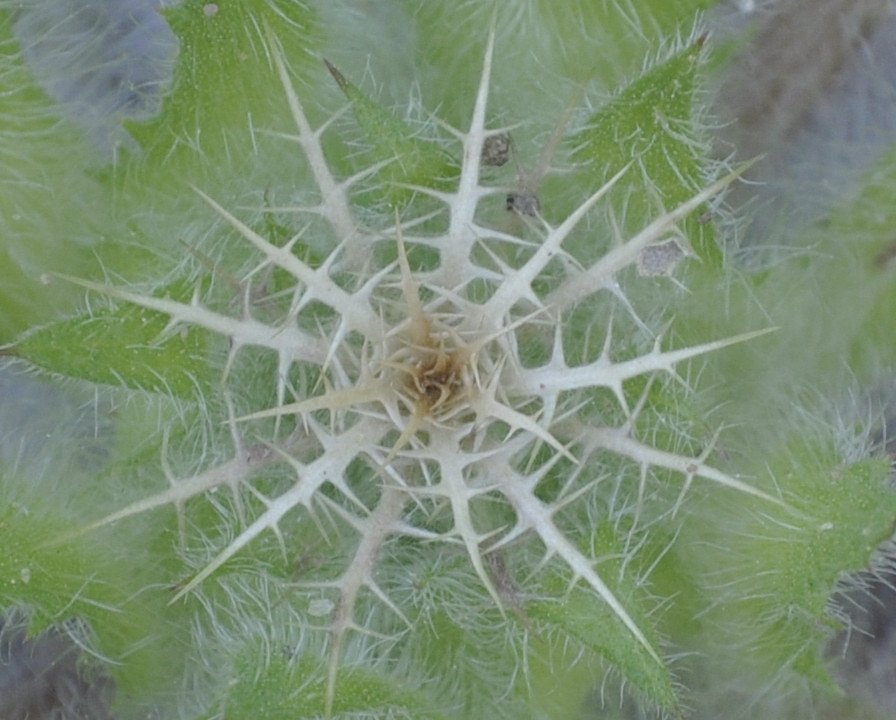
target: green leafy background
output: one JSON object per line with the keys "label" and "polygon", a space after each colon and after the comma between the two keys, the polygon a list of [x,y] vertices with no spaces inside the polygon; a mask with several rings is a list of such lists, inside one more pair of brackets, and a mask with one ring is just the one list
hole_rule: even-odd
{"label": "green leafy background", "polygon": [[[61,543],[53,540],[159,487],[160,426],[185,438],[213,401],[226,350],[199,331],[167,326],[164,316],[98,297],[61,276],[153,289],[155,296],[187,299],[197,286],[227,295],[225,270],[245,261],[191,184],[233,208],[285,205],[308,181],[307,168],[283,151],[275,132],[290,132],[282,91],[267,48],[268,36],[279,39],[316,125],[350,102],[327,144],[336,166],[346,174],[398,155],[353,199],[372,210],[410,201],[407,184],[440,187],[457,167],[433,114],[463,130],[478,76],[487,27],[499,28],[492,101],[494,124],[513,124],[519,167],[503,168],[505,182],[537,181],[542,205],[557,217],[631,159],[639,172],[610,198],[623,233],[689,197],[704,184],[711,158],[701,83],[711,45],[694,21],[707,2],[395,2],[371,13],[349,3],[232,0],[210,17],[204,2],[188,2],[164,12],[181,44],[172,89],[158,118],[127,127],[142,149],[110,165],[35,82],[17,49],[14,8],[0,7],[2,118],[0,126],[0,340],[22,383],[44,383],[77,405],[92,397],[106,413],[94,432],[107,446],[102,464],[68,462],[84,439],[62,427],[35,454],[42,462],[6,462],[0,473],[0,602],[30,608],[34,632],[72,615],[89,619],[103,656],[115,659],[122,708],[153,705],[191,717],[284,718],[321,716],[326,679],[321,657],[291,657],[289,624],[261,626],[249,607],[271,568],[263,549],[245,559],[244,603],[226,620],[208,621],[201,599],[168,605],[186,570],[169,550],[177,535],[171,510]],[[626,632],[606,609],[577,589],[563,606],[533,600],[508,634],[436,615],[395,663],[340,670],[337,716],[468,717],[493,683],[509,682],[502,715],[521,717],[588,717],[589,699],[608,675],[623,678],[639,700],[672,716],[714,706],[713,690],[746,666],[741,693],[777,707],[805,707],[831,687],[820,649],[835,627],[825,608],[839,578],[867,566],[874,550],[892,531],[896,499],[886,486],[888,463],[871,458],[872,423],[841,410],[851,395],[875,392],[890,374],[895,331],[891,269],[878,258],[892,244],[893,153],[880,160],[860,197],[793,242],[808,249],[759,272],[732,263],[712,224],[690,219],[682,227],[696,256],[670,279],[652,278],[633,300],[643,316],[675,321],[673,333],[682,346],[732,334],[730,328],[778,327],[777,333],[717,354],[690,382],[698,393],[658,392],[655,405],[690,414],[710,437],[718,426],[729,469],[780,491],[791,507],[776,509],[740,496],[736,507],[702,487],[683,508],[678,537],[646,533],[644,563],[651,566],[650,587],[622,584],[614,590],[651,623],[657,639],[709,660],[659,667],[616,636]],[[577,93],[582,93],[557,152],[577,165],[573,173],[536,177],[540,152]],[[608,524],[595,541],[598,556],[617,556],[626,539]],[[256,211],[254,225],[268,233],[291,232],[290,219]],[[186,678],[199,678],[206,689],[193,704],[176,697]],[[492,659],[494,647],[506,666],[478,678],[470,668]],[[211,607],[235,596],[215,579],[205,597]],[[213,533],[218,516],[198,508],[194,522]],[[530,590],[555,591],[562,579],[547,578]],[[384,49],[375,29],[401,39]],[[529,667],[530,679],[508,680],[520,666]],[[430,644],[444,646],[444,658],[425,654]],[[337,83],[321,61],[326,57],[341,74]]]}

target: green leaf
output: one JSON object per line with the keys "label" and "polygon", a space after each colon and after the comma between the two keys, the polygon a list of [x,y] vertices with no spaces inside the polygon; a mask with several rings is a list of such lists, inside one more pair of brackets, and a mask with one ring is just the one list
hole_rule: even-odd
{"label": "green leaf", "polygon": [[95,641],[93,650],[112,661],[110,668],[122,695],[134,694],[144,697],[162,684],[167,685],[183,668],[172,648],[180,646],[188,623],[181,608],[167,608],[170,592],[159,580],[159,566],[149,559],[145,534],[139,542],[131,532],[130,543],[111,543],[92,537],[81,537],[74,541],[54,542],[72,523],[72,519],[49,510],[59,498],[41,496],[33,490],[40,488],[40,481],[33,478],[23,479],[27,489],[23,494],[13,478],[0,478],[3,493],[0,502],[0,614],[9,612],[13,608],[26,613],[30,619],[29,632],[34,635],[52,625],[74,619],[86,622]]}
{"label": "green leaf", "polygon": [[[128,304],[113,307],[105,307],[49,323],[26,334],[3,352],[19,357],[48,372],[65,377],[101,384],[167,394],[186,399],[193,399],[210,389],[215,374],[208,352],[209,339],[206,331],[193,327],[170,329],[167,315]],[[190,297],[182,284],[160,294],[180,299]]]}
{"label": "green leaf", "polygon": [[[650,68],[589,118],[584,128],[572,138],[575,145],[573,159],[582,164],[582,170],[591,185],[598,188],[609,175],[634,159],[641,168],[645,186],[640,192],[632,193],[629,187],[616,204],[625,207],[625,223],[628,230],[637,232],[643,224],[643,219],[655,216],[661,208],[671,209],[688,199],[705,186],[703,163],[705,152],[695,115],[695,96],[697,88],[697,73],[704,41],[703,37]],[[721,259],[708,225],[693,217],[683,224],[695,252],[703,259],[713,259],[716,266]]]}
{"label": "green leaf", "polygon": [[[771,559],[776,570],[766,575],[761,583],[776,599],[777,611],[781,617],[775,627],[776,633],[796,641],[812,637],[834,623],[826,614],[826,609],[840,578],[847,572],[865,570],[878,546],[892,536],[896,507],[896,494],[888,486],[889,460],[868,460],[847,467],[833,466],[823,475],[796,481],[794,485],[810,485],[800,495],[800,506],[813,521],[805,524],[783,547],[771,533],[766,533],[761,546],[756,548],[757,557]],[[806,642],[795,656],[795,666],[805,674],[825,681],[828,675],[815,644]]]}
{"label": "green leaf", "polygon": [[859,570],[867,566],[871,553],[884,541],[891,537],[896,510],[896,493],[888,486],[889,460],[880,459],[863,461],[849,466],[832,466],[826,474],[811,479],[811,487],[799,495],[802,510],[818,521],[803,528],[800,542],[793,542],[776,552],[783,569],[776,582],[779,600],[783,603],[802,607],[818,615],[822,613],[840,573],[849,570]]}
{"label": "green leaf", "polygon": [[458,165],[448,152],[435,143],[415,136],[411,127],[363,93],[343,76],[341,72],[330,63],[325,61],[328,69],[345,95],[352,103],[355,116],[360,127],[370,145],[369,160],[387,163],[376,176],[384,183],[386,200],[391,204],[404,205],[415,194],[413,190],[402,185],[421,186],[436,189],[446,189],[457,177]]}
{"label": "green leaf", "polygon": [[[281,652],[271,658],[261,672],[258,667],[258,656],[265,648],[251,647],[237,662],[224,704],[227,720],[295,720],[324,717],[333,719],[360,717],[407,718],[411,720],[441,720],[447,716],[438,709],[435,700],[406,682],[397,674],[389,675],[384,672],[365,668],[344,668],[339,671],[336,681],[336,694],[331,715],[326,715],[326,670],[319,657],[306,655],[294,659]],[[217,709],[203,717],[212,718],[223,717]]]}
{"label": "green leaf", "polygon": [[889,460],[864,460],[847,466],[839,463],[833,451],[801,439],[777,475],[785,478],[791,509],[768,505],[751,513],[741,512],[742,525],[729,535],[725,559],[739,579],[731,578],[734,597],[723,604],[727,621],[751,628],[752,643],[767,672],[789,666],[819,682],[832,683],[819,650],[837,624],[827,611],[839,581],[848,573],[866,570],[877,547],[892,536],[896,507],[896,493],[888,486]]}
{"label": "green leaf", "polygon": [[9,3],[2,3],[0,10],[0,43],[5,50],[0,55],[0,95],[3,109],[0,118],[0,284],[0,343],[7,343],[27,328],[52,316],[75,301],[74,288],[58,283],[41,283],[41,273],[53,270],[81,273],[95,266],[95,239],[114,232],[109,200],[91,172],[91,167],[96,165],[99,153],[83,136],[74,122],[60,119],[60,110],[39,85],[18,47],[18,41],[13,30],[17,16]]}
{"label": "green leaf", "polygon": [[[584,588],[577,587],[559,599],[533,600],[526,603],[525,612],[530,619],[548,627],[548,637],[558,633],[560,637],[571,638],[614,665],[626,683],[650,703],[675,716],[680,710],[667,664],[661,666],[632,635],[631,631],[605,602]],[[614,559],[601,563],[599,569],[601,576],[655,648],[655,639],[649,631],[653,625],[646,604],[646,597],[629,574],[620,574],[622,560]],[[607,522],[595,532],[593,552],[595,557],[621,558],[625,551],[625,539]],[[564,579],[556,578],[548,583],[545,595],[563,594],[566,585]]]}
{"label": "green leaf", "polygon": [[149,124],[131,126],[131,131],[148,153],[147,162],[150,166],[178,166],[178,160],[188,163],[187,167],[202,170],[215,161],[228,163],[253,149],[252,127],[265,128],[272,114],[279,114],[282,104],[282,87],[271,69],[267,45],[266,27],[280,40],[291,62],[305,63],[298,68],[307,71],[311,66],[310,50],[316,46],[317,15],[305,4],[291,0],[230,0],[226,2],[208,3],[203,0],[189,0],[164,12],[180,43],[180,51],[172,92],[159,116]]}

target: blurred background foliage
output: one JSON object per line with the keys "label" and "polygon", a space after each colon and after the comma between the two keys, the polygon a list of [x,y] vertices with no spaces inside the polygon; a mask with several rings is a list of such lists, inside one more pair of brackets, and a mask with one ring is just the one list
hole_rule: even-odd
{"label": "blurred background foliage", "polygon": [[[221,269],[247,261],[222,237],[221,223],[190,189],[193,184],[228,207],[249,209],[259,230],[292,235],[292,219],[258,210],[303,201],[310,175],[275,133],[294,132],[266,42],[270,34],[282,45],[313,126],[336,114],[353,92],[371,104],[368,118],[343,112],[324,144],[333,166],[346,175],[376,161],[378,127],[407,128],[410,141],[444,159],[445,134],[434,118],[464,130],[478,81],[486,29],[495,21],[498,38],[489,111],[492,125],[513,125],[514,154],[500,181],[537,191],[546,216],[557,218],[630,159],[637,148],[639,179],[610,198],[622,233],[638,229],[644,216],[683,201],[705,182],[715,164],[766,156],[730,194],[730,208],[712,206],[685,225],[686,242],[696,258],[643,284],[634,302],[643,317],[674,322],[675,344],[694,344],[749,328],[778,327],[777,333],[720,354],[687,381],[701,388],[689,409],[711,435],[724,427],[719,455],[740,472],[771,479],[806,522],[787,534],[788,519],[748,503],[734,507],[704,491],[684,507],[683,533],[653,576],[652,593],[669,600],[661,626],[673,646],[704,659],[674,666],[684,705],[706,718],[737,696],[745,717],[887,716],[892,701],[867,674],[838,669],[852,695],[816,708],[827,684],[822,645],[834,632],[828,597],[844,572],[888,565],[871,551],[891,533],[896,504],[887,487],[888,418],[893,417],[894,127],[893,4],[882,0],[766,3],[652,0],[625,3],[570,0],[300,3],[295,0],[188,1],[160,9],[151,2],[38,0],[0,3],[0,338],[10,359],[0,378],[0,602],[29,611],[34,635],[77,617],[90,625],[68,634],[116,679],[123,717],[270,717],[318,716],[322,681],[266,645],[290,642],[287,621],[236,638],[201,626],[202,600],[167,604],[187,571],[172,553],[173,512],[129,520],[126,538],[110,529],[60,544],[51,540],[157,489],[161,426],[169,438],[190,439],[225,350],[193,331],[150,347],[164,325],[163,316],[97,300],[56,274],[119,285],[149,283],[159,297],[186,297],[201,277],[226,285]],[[343,714],[404,708],[409,717],[443,717],[453,712],[432,699],[451,695],[397,686],[387,668],[346,676]],[[613,675],[598,663],[566,677],[567,700],[533,680],[532,717],[644,717],[640,710],[599,708],[600,687]],[[215,652],[231,653],[234,681],[223,699],[213,680]],[[555,160],[579,162],[574,172],[551,174],[542,152],[565,121]],[[570,660],[555,647],[533,659],[533,679]],[[0,659],[22,644],[10,621],[0,636]],[[353,199],[373,213],[397,198],[367,193]],[[879,643],[860,639],[873,663],[887,663]],[[322,62],[325,57],[352,85],[339,87]],[[226,594],[210,590],[204,602],[226,604]],[[762,89],[762,70],[784,81]],[[840,609],[841,616],[868,605],[867,598]],[[744,98],[752,98],[757,114],[746,121]],[[813,90],[793,100],[791,85]],[[35,374],[17,355],[49,372]]]}

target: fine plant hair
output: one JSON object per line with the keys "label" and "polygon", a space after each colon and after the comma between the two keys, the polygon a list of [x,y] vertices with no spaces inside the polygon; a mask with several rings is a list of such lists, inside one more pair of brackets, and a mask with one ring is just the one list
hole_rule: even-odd
{"label": "fine plant hair", "polygon": [[[364,4],[244,0],[236,3],[184,3],[159,15],[181,47],[171,80],[146,88],[148,107],[166,87],[161,112],[139,124],[110,111],[110,126],[128,134],[112,163],[64,170],[81,197],[58,192],[52,162],[39,189],[60,199],[45,221],[61,236],[87,239],[86,263],[59,261],[40,275],[46,294],[71,293],[81,303],[26,324],[0,347],[0,354],[47,382],[93,396],[89,433],[52,393],[33,397],[66,431],[38,439],[76,463],[54,485],[34,476],[56,466],[24,463],[2,463],[0,599],[4,608],[28,607],[30,640],[49,637],[71,617],[91,630],[88,650],[117,688],[114,715],[201,718],[564,718],[585,714],[707,718],[735,692],[739,717],[809,705],[831,684],[822,647],[852,620],[830,599],[851,572],[866,570],[877,545],[892,532],[896,501],[869,422],[843,411],[828,423],[817,410],[843,386],[830,367],[891,335],[878,311],[879,333],[864,333],[862,308],[888,307],[887,277],[874,275],[838,296],[840,267],[825,269],[823,253],[756,274],[731,267],[727,196],[755,166],[718,161],[710,146],[702,74],[715,48],[710,34],[674,8],[623,3],[385,2],[374,11]],[[0,80],[33,76],[16,102],[66,114],[23,41]],[[96,140],[64,124],[17,138],[28,169],[40,132],[76,147]],[[39,206],[27,183],[7,183],[0,204]],[[370,38],[394,20],[398,43],[379,62]],[[14,7],[4,16],[11,45],[36,20]],[[91,439],[109,449],[92,463],[68,447]],[[19,150],[0,136],[1,156],[13,162]],[[594,45],[593,68],[572,50]],[[18,229],[11,241],[25,247],[36,238]]]}

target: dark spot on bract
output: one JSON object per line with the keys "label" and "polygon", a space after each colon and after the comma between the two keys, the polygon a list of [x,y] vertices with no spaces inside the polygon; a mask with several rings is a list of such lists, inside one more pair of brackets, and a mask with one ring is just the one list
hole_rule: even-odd
{"label": "dark spot on bract", "polygon": [[506,207],[507,211],[514,212],[521,215],[525,215],[533,217],[537,216],[540,210],[540,203],[537,197],[533,192],[527,191],[522,191],[518,192],[512,192],[507,195],[506,202]]}
{"label": "dark spot on bract", "polygon": [[507,163],[510,154],[511,144],[510,135],[503,133],[501,134],[489,136],[483,143],[481,154],[481,165],[488,166],[500,167]]}

